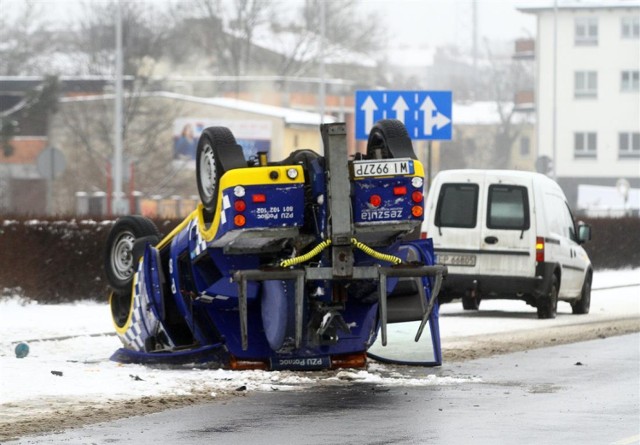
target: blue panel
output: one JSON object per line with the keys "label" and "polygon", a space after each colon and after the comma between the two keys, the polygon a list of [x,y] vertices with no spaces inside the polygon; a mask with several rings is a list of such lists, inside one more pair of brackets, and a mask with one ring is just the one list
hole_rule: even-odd
{"label": "blue panel", "polygon": [[356,92],[355,108],[356,112],[355,127],[356,139],[368,139],[371,128],[379,119],[399,119],[404,123],[411,139],[438,140],[450,140],[452,136],[452,91],[414,91],[370,90]]}

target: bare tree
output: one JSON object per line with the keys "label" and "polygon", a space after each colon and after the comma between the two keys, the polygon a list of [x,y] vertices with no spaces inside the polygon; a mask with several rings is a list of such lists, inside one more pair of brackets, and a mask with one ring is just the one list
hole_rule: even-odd
{"label": "bare tree", "polygon": [[514,121],[518,113],[514,100],[516,93],[526,85],[533,85],[532,74],[525,69],[524,65],[509,57],[499,58],[493,54],[487,42],[486,48],[490,65],[491,81],[490,85],[493,89],[493,95],[500,120],[494,136],[494,148],[492,160],[493,168],[506,168],[510,165],[512,146],[521,134],[523,123]]}
{"label": "bare tree", "polygon": [[[181,114],[178,106],[168,104],[149,92],[153,85],[154,66],[164,56],[169,30],[166,24],[171,23],[164,13],[147,4],[143,5],[133,2],[122,2],[125,90],[123,125],[124,157],[134,165],[137,172],[135,182],[136,189],[148,194],[190,194],[194,191],[172,164],[172,125],[174,120]],[[116,2],[85,4],[80,26],[69,38],[69,45],[79,57],[77,71],[102,76],[107,80],[105,95],[100,94],[82,98],[67,98],[63,101],[59,115],[60,130],[59,137],[64,139],[76,174],[65,179],[68,192],[66,196],[72,196],[74,191],[104,189],[107,183],[108,169],[113,151],[113,120],[114,112],[113,95],[109,92],[110,78],[114,75]]]}
{"label": "bare tree", "polygon": [[0,5],[0,43],[0,75],[12,76],[25,75],[43,75],[50,66],[39,55],[50,53],[56,49],[56,40],[51,38],[51,22],[47,17],[45,5],[38,2],[28,0],[23,2],[13,2],[11,10],[11,15],[7,9],[9,7]]}
{"label": "bare tree", "polygon": [[[319,0],[306,0],[295,10],[285,10],[292,5],[261,0],[194,0],[180,3],[180,9],[174,11],[174,15],[181,18],[182,24],[177,26],[175,32],[181,35],[182,48],[174,48],[175,57],[180,57],[185,45],[208,60],[208,65],[201,67],[214,74],[237,76],[260,73],[287,76],[308,75],[317,65],[321,45]],[[363,54],[371,54],[380,48],[383,37],[378,25],[379,21],[375,14],[360,12],[358,2],[354,0],[324,1],[326,20],[326,53],[334,55],[338,52],[354,51]],[[357,60],[349,60],[352,65]]]}

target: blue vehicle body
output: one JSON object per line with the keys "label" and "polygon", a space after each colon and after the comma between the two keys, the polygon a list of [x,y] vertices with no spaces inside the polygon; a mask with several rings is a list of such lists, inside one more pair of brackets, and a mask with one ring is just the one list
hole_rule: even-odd
{"label": "blue vehicle body", "polygon": [[[162,240],[141,238],[136,228],[145,224],[128,216],[113,228],[112,245],[123,239],[136,246],[130,253],[135,263],[130,292],[114,291],[110,297],[114,324],[123,345],[111,358],[123,362],[154,363],[207,363],[231,369],[318,369],[365,366],[367,351],[380,335],[385,345],[387,322],[405,321],[403,302],[412,299],[421,309],[409,319],[421,321],[420,332],[428,323],[434,354],[433,360],[421,364],[440,365],[441,359],[436,293],[445,270],[435,265],[431,240],[407,240],[407,235],[420,226],[423,219],[423,168],[419,161],[411,158],[347,161],[343,124],[323,125],[326,158],[307,152],[295,153],[284,161],[229,169],[220,176],[213,213],[201,205]],[[114,248],[108,246],[107,264],[113,264]],[[131,237],[117,235],[134,232]]]}

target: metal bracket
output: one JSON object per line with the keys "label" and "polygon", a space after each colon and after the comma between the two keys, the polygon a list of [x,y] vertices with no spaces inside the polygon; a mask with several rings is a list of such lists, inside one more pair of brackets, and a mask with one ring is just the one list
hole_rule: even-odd
{"label": "metal bracket", "polygon": [[348,167],[348,157],[346,137],[346,126],[343,122],[334,124],[321,124],[321,134],[323,140],[327,173],[328,204],[330,215],[330,237],[332,244],[332,259],[333,275],[337,277],[351,277],[353,272],[353,252],[350,245],[353,234],[353,219],[351,213],[351,198],[350,193],[351,185]]}
{"label": "metal bracket", "polygon": [[295,347],[299,348],[302,340],[303,318],[304,289],[305,273],[303,269],[281,270],[262,270],[255,269],[236,271],[233,275],[233,280],[239,283],[239,290],[238,299],[242,347],[243,351],[248,349],[248,318],[247,281],[282,280],[295,280],[295,312],[294,316],[295,330]]}
{"label": "metal bracket", "polygon": [[[334,280],[334,269],[329,267],[321,267],[317,268],[305,267],[304,269],[246,270],[236,271],[233,275],[233,280],[239,283],[239,292],[238,296],[239,304],[241,338],[243,351],[248,349],[248,322],[247,281],[278,280],[295,280],[295,311],[294,315],[295,331],[295,347],[299,348],[302,342],[304,297],[304,285],[306,280]],[[425,310],[415,341],[418,341],[433,309],[437,297],[441,287],[442,280],[447,271],[446,266],[438,265],[434,266],[368,267],[353,267],[352,279],[378,279],[379,311],[381,327],[381,342],[384,347],[387,343],[387,277],[416,277],[435,276],[435,280],[428,306]]]}

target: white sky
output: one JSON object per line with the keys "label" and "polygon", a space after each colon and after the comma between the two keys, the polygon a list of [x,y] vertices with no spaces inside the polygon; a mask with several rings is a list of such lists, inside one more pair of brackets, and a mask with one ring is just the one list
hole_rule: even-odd
{"label": "white sky", "polygon": [[[388,36],[390,46],[415,43],[419,45],[439,46],[450,42],[466,48],[471,47],[473,15],[472,10],[473,0],[361,0],[363,12],[370,11],[379,11],[381,16],[380,30]],[[477,4],[479,46],[484,38],[491,40],[513,40],[518,37],[534,36],[535,32],[535,16],[517,11],[516,7],[523,0],[475,0]],[[81,0],[31,0],[35,3],[45,5],[49,17],[60,17],[61,21],[78,11]],[[25,0],[0,0],[0,15],[9,16],[16,7],[23,5]],[[158,3],[162,1],[187,5],[191,0],[121,0],[142,3]],[[275,2],[292,4],[301,3],[305,0],[271,0]],[[104,3],[110,0],[83,0],[87,3]],[[287,7],[284,11],[295,9]]]}
{"label": "white sky", "polygon": [[[439,46],[450,42],[464,48],[470,48],[472,42],[473,0],[364,0],[365,4],[381,11],[388,22],[391,43],[411,43],[426,44],[430,46]],[[515,9],[520,2],[512,0],[477,0],[478,40],[479,47],[483,47],[483,39],[512,41],[518,37],[535,37],[536,20],[534,15],[521,13]]]}

